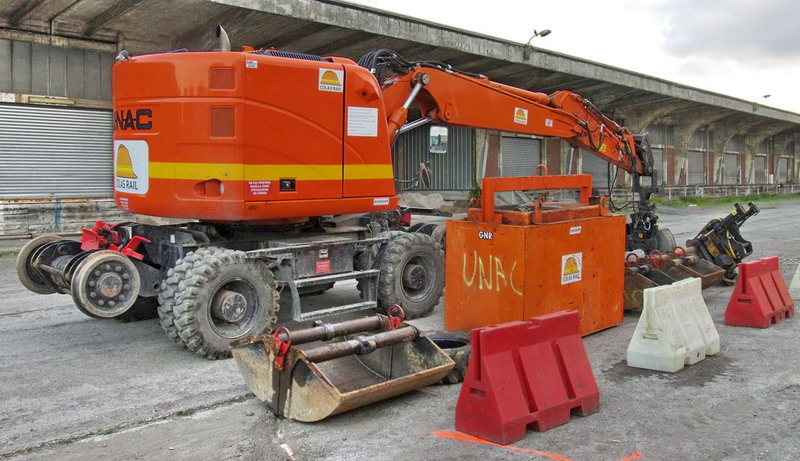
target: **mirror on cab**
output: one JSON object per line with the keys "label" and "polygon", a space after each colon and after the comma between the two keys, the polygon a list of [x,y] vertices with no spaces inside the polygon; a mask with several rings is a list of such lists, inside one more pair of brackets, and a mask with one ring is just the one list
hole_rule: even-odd
{"label": "mirror on cab", "polygon": [[442,154],[447,153],[448,135],[448,128],[444,126],[430,126],[429,145],[429,153]]}

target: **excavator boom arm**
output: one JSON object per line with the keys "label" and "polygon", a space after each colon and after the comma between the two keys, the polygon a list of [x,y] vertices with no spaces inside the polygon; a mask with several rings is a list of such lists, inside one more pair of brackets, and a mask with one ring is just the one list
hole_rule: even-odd
{"label": "excavator boom arm", "polygon": [[416,67],[404,75],[396,75],[384,81],[384,98],[390,118],[390,136],[394,135],[401,126],[407,122],[407,105],[411,94],[421,109],[423,116],[444,124],[561,138],[630,173],[640,175],[650,175],[652,170],[638,153],[634,138],[628,130],[602,114],[592,103],[575,93],[561,90],[550,95],[530,91],[494,82],[485,77],[474,76],[432,67]]}

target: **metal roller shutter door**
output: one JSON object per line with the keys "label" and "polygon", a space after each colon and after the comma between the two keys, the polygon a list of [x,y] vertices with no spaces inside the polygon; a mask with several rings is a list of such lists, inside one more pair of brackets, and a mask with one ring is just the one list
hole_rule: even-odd
{"label": "metal roller shutter door", "polygon": [[532,176],[536,175],[536,166],[542,162],[542,143],[540,139],[536,139],[520,137],[501,137],[501,175],[505,177]]}
{"label": "metal roller shutter door", "polygon": [[[434,154],[429,152],[429,140],[430,126],[422,126],[400,135],[399,141],[402,145],[402,154],[395,156],[394,165],[396,178],[404,180],[413,180],[418,174],[420,162],[430,161],[432,173],[430,190],[468,190],[472,188],[473,178],[472,132],[471,128],[448,126],[448,151],[443,154]],[[414,187],[410,184],[398,184],[399,190],[409,190]]]}
{"label": "metal roller shutter door", "polygon": [[113,136],[112,113],[108,111],[7,104],[0,104],[0,198],[7,199],[40,198],[99,198],[112,196],[112,154]]}
{"label": "metal roller shutter door", "polygon": [[778,165],[778,183],[784,184],[788,182],[788,177],[790,161],[790,158],[786,157],[780,157]]}
{"label": "metal roller shutter door", "polygon": [[688,163],[688,185],[701,185],[705,183],[705,159],[706,155],[705,152],[690,151],[687,153]]}
{"label": "metal roller shutter door", "polygon": [[591,174],[593,187],[598,188],[606,188],[608,185],[608,163],[601,159],[586,151],[581,150],[581,172],[584,174]]}
{"label": "metal roller shutter door", "polygon": [[666,167],[664,159],[664,150],[661,148],[653,148],[652,150],[654,170],[656,170],[658,184],[662,185],[666,183]]}
{"label": "metal roller shutter door", "polygon": [[757,156],[754,159],[753,166],[754,172],[753,171],[754,184],[766,184],[766,156]]}
{"label": "metal roller shutter door", "polygon": [[739,183],[739,171],[738,167],[739,163],[739,158],[738,154],[729,154],[725,153],[724,156],[724,180],[723,184],[728,185],[733,185]]}

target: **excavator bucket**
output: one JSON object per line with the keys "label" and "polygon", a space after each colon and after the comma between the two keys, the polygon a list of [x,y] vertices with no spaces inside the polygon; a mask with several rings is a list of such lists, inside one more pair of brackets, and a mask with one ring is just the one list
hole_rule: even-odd
{"label": "excavator bucket", "polygon": [[691,277],[701,278],[702,289],[706,289],[720,282],[725,272],[724,269],[706,260],[697,257],[687,256],[683,258],[665,259],[661,262],[660,270],[676,280],[682,280]]}
{"label": "excavator bucket", "polygon": [[275,333],[241,340],[232,344],[233,356],[251,391],[266,404],[275,414],[303,422],[313,422],[441,381],[454,366],[454,362],[429,339],[420,335],[416,328],[401,322],[398,317],[376,315],[371,317],[330,324],[318,322],[311,328],[292,331],[280,327]]}
{"label": "excavator bucket", "polygon": [[627,265],[625,275],[624,309],[629,310],[641,309],[643,305],[643,291],[648,288],[672,284],[678,281],[693,277],[700,278],[703,290],[720,282],[726,270],[693,254],[688,255],[682,247],[676,247],[669,254],[663,255],[655,249],[648,258],[641,261],[633,253],[629,253],[626,258]]}

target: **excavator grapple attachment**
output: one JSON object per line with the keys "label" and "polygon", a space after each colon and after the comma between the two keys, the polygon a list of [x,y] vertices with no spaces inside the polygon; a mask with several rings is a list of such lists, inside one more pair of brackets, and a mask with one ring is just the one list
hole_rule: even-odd
{"label": "excavator grapple attachment", "polygon": [[241,340],[232,344],[232,354],[250,390],[276,414],[299,421],[312,422],[439,382],[454,366],[454,362],[429,339],[420,335],[416,328],[401,322],[401,317],[379,315],[331,324],[316,322],[312,328],[290,331],[282,327],[274,333]]}

